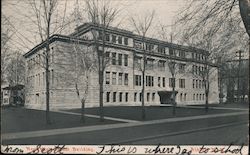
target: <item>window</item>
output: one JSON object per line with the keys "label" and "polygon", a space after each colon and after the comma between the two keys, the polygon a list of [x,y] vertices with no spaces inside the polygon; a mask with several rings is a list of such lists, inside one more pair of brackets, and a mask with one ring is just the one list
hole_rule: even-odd
{"label": "window", "polygon": [[122,79],[123,73],[119,73],[118,78],[118,85],[122,85]]}
{"label": "window", "polygon": [[185,92],[184,97],[184,101],[186,101],[186,98],[187,94]]}
{"label": "window", "polygon": [[125,95],[125,102],[128,102],[128,92],[126,92]]}
{"label": "window", "polygon": [[103,34],[101,31],[99,31],[98,40],[102,40]]}
{"label": "window", "polygon": [[116,36],[114,35],[112,35],[112,42],[115,43],[116,43]]}
{"label": "window", "polygon": [[179,66],[179,70],[181,73],[185,72],[185,64],[181,64],[180,62]]}
{"label": "window", "polygon": [[199,80],[199,88],[201,88],[201,82],[203,81]]}
{"label": "window", "polygon": [[149,102],[150,94],[151,93],[147,93],[147,102]]}
{"label": "window", "polygon": [[185,79],[179,79],[179,88],[185,88]]}
{"label": "window", "polygon": [[154,77],[152,76],[146,76],[146,86],[150,86],[153,87],[154,85]]}
{"label": "window", "polygon": [[160,87],[161,79],[162,78],[158,77],[158,87]]}
{"label": "window", "polygon": [[205,99],[205,95],[204,93],[202,98],[203,98],[204,101]]}
{"label": "window", "polygon": [[124,78],[124,84],[127,85],[128,85],[128,73],[123,74],[125,75]]}
{"label": "window", "polygon": [[[51,84],[53,87],[54,83],[54,70],[52,68],[51,73]],[[39,86],[40,84],[40,73],[39,75]]]}
{"label": "window", "polygon": [[122,65],[122,54],[118,54],[118,65]]}
{"label": "window", "polygon": [[183,51],[179,51],[179,55],[181,58],[185,58],[185,52]]}
{"label": "window", "polygon": [[163,61],[159,60],[158,63],[158,67],[160,71],[164,71],[165,69],[165,61]]}
{"label": "window", "polygon": [[135,41],[134,43],[134,47],[137,49],[142,49],[142,43],[140,42]]}
{"label": "window", "polygon": [[202,94],[200,94],[200,96],[199,100],[203,99],[202,98]]}
{"label": "window", "polygon": [[169,51],[169,55],[174,56],[174,50],[170,48]]}
{"label": "window", "polygon": [[155,101],[155,93],[152,93],[152,101]]}
{"label": "window", "polygon": [[116,92],[113,92],[113,102],[116,102]]}
{"label": "window", "polygon": [[110,52],[106,52],[105,55],[106,61],[108,62],[110,58]]}
{"label": "window", "polygon": [[146,61],[146,65],[147,69],[153,69],[153,60],[151,59],[147,59]]}
{"label": "window", "polygon": [[137,68],[141,69],[141,61],[142,61],[141,57],[135,57],[135,64]]}
{"label": "window", "polygon": [[135,91],[134,96],[134,102],[138,101],[137,100],[137,93]]}
{"label": "window", "polygon": [[128,66],[128,55],[126,54],[124,54],[124,66]]}
{"label": "window", "polygon": [[[40,74],[38,74],[38,84],[40,87]],[[53,85],[53,83],[50,84]]]}
{"label": "window", "polygon": [[199,66],[198,69],[198,74],[201,75],[201,66]]}
{"label": "window", "polygon": [[195,88],[195,79],[193,79],[193,83],[191,84],[193,84],[193,88]]}
{"label": "window", "polygon": [[198,75],[198,66],[195,66],[195,74]]}
{"label": "window", "polygon": [[135,85],[137,86],[141,86],[141,75],[135,75]]}
{"label": "window", "polygon": [[106,102],[110,102],[110,92],[107,92],[106,95]]}
{"label": "window", "polygon": [[180,97],[180,101],[182,101],[182,92],[179,97]]}
{"label": "window", "polygon": [[169,78],[169,87],[175,87],[175,78]]}
{"label": "window", "polygon": [[196,94],[196,99],[198,102],[199,96],[199,94]]}
{"label": "window", "polygon": [[121,44],[122,44],[122,37],[120,35],[118,38],[118,43]]}
{"label": "window", "polygon": [[116,85],[116,72],[112,72],[112,84],[115,85]]}
{"label": "window", "polygon": [[125,37],[124,40],[124,44],[127,45],[128,45],[128,38]]}
{"label": "window", "polygon": [[198,80],[196,80],[196,88],[198,88]]}
{"label": "window", "polygon": [[116,53],[112,53],[112,65],[116,65]]}
{"label": "window", "polygon": [[122,102],[122,92],[120,92],[119,95],[119,102]]}
{"label": "window", "polygon": [[162,80],[162,87],[165,87],[165,77],[163,77]]}
{"label": "window", "polygon": [[45,72],[43,72],[42,82],[43,88],[45,84]]}
{"label": "window", "polygon": [[162,54],[165,54],[165,47],[164,46],[160,46],[159,44],[158,48],[158,52]]}
{"label": "window", "polygon": [[106,34],[106,41],[108,41],[109,43],[110,39],[110,35],[108,34]]}
{"label": "window", "polygon": [[106,72],[106,84],[110,84],[110,72]]}
{"label": "window", "polygon": [[193,94],[193,100],[195,100],[195,94]]}
{"label": "window", "polygon": [[155,45],[150,44],[146,44],[146,50],[149,51],[153,50],[154,46]]}

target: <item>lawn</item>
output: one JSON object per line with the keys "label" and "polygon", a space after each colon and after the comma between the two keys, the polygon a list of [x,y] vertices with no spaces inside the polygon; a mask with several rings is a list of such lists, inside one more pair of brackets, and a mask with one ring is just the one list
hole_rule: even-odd
{"label": "lawn", "polygon": [[86,117],[86,122],[83,124],[80,120],[80,116],[68,114],[64,114],[55,112],[50,112],[51,116],[52,124],[48,125],[47,126],[45,117],[46,119],[45,111],[29,109],[27,109],[20,107],[9,107],[5,108],[1,107],[1,133],[9,133],[14,132],[29,131],[42,130],[49,129],[66,128],[84,126],[98,125],[105,124],[121,123],[122,122],[106,120],[104,122],[100,122],[99,119]]}
{"label": "lawn", "polygon": [[[172,111],[172,107],[158,106],[147,106],[146,108],[145,106],[146,112],[146,120],[153,120],[170,118],[175,117],[183,117],[200,115],[213,114],[223,113],[230,112],[235,112],[235,110],[229,110],[213,109],[209,109],[208,113],[207,114],[203,108],[193,108],[177,107],[176,110],[176,114],[177,115],[173,116]],[[139,106],[113,106],[111,107],[104,107],[104,115],[110,117],[120,118],[133,120],[137,120],[142,121],[141,112],[141,107]],[[99,115],[99,108],[94,107],[96,108],[88,108],[85,110],[87,114]],[[73,112],[80,113],[80,109],[70,109],[72,110],[67,110]]]}
{"label": "lawn", "polygon": [[[86,122],[82,123],[79,115],[67,114],[55,112],[50,112],[51,116],[52,124],[46,125],[46,115],[45,111],[39,110],[30,109],[26,109],[21,107],[8,107],[2,108],[1,113],[1,132],[6,133],[26,131],[32,131],[50,129],[67,128],[83,126],[100,125],[104,124],[123,123],[118,121],[106,120],[104,122],[100,122],[98,118],[86,117]],[[237,111],[233,110],[209,109],[207,114],[203,108],[194,108],[176,107],[176,116],[173,116],[172,111],[172,107],[168,107],[152,106],[145,107],[146,111],[146,119],[142,120],[141,115],[141,106],[113,106],[111,107],[104,107],[104,116],[126,119],[142,121],[152,120],[163,119],[175,117],[182,117],[202,115],[224,113],[235,112]],[[85,112],[88,114],[99,115],[99,107],[93,108],[86,108]],[[71,112],[80,113],[81,109],[72,109],[70,110],[66,110]]]}

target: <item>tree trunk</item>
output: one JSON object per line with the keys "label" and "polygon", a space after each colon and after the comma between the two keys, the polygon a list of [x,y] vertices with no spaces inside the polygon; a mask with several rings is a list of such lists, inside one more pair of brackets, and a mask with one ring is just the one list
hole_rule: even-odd
{"label": "tree trunk", "polygon": [[144,121],[146,117],[145,110],[145,102],[144,98],[145,88],[145,61],[143,67],[144,65],[144,68],[142,72],[142,95],[141,93],[142,97],[142,118]]}
{"label": "tree trunk", "polygon": [[82,123],[85,123],[85,100],[86,99],[82,98],[81,103],[81,119]]}
{"label": "tree trunk", "polygon": [[172,85],[172,98],[173,96],[172,100],[173,98],[172,103],[173,101],[172,105],[173,103],[173,113],[172,113],[174,117],[176,114],[176,105],[175,92],[175,79],[173,75],[172,76],[172,80],[173,78]]}
{"label": "tree trunk", "polygon": [[206,82],[205,93],[206,98],[205,105],[205,110],[207,114],[209,107],[208,101],[209,91],[209,81],[208,76],[209,76],[207,73],[207,78]]}
{"label": "tree trunk", "polygon": [[46,75],[46,122],[47,124],[51,124],[50,115],[50,103],[49,105],[50,99],[50,92],[49,92],[50,90],[49,85],[50,87],[49,74],[49,38],[47,38],[46,51],[47,55],[46,53],[46,65],[45,63],[46,73],[45,71]]}
{"label": "tree trunk", "polygon": [[100,87],[99,94],[99,100],[100,106],[99,110],[100,114],[100,121],[103,122],[104,120],[104,116],[103,101],[103,73],[101,70],[99,73],[99,83]]}
{"label": "tree trunk", "polygon": [[46,72],[45,70],[46,78],[46,122],[47,124],[51,124],[50,115],[50,84],[49,69],[50,52],[49,44],[51,43],[49,43],[50,25],[48,21],[47,33],[46,48],[46,55],[45,57],[46,61],[45,68]]}
{"label": "tree trunk", "polygon": [[142,76],[142,95],[141,93],[142,97],[142,120],[145,120],[146,119],[145,106],[144,93],[145,95],[145,73],[146,67],[145,69],[146,65],[146,60],[147,62],[146,58],[146,54],[144,42],[144,35],[143,37],[143,61]]}
{"label": "tree trunk", "polygon": [[99,71],[99,87],[100,85],[99,94],[99,98],[100,110],[99,108],[100,114],[100,121],[102,122],[104,121],[104,117],[103,100],[103,92],[104,94],[103,86],[104,70],[105,69],[104,66],[104,61],[105,45],[105,29],[103,26],[102,33],[103,31],[102,36],[102,49],[100,52],[98,48],[97,51],[98,49],[98,55]]}

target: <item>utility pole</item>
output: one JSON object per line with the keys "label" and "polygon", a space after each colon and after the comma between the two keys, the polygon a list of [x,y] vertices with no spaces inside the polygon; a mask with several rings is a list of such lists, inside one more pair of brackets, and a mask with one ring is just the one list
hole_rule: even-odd
{"label": "utility pole", "polygon": [[235,52],[240,54],[236,57],[239,57],[238,72],[238,77],[237,92],[237,100],[239,104],[240,102],[240,72],[242,57],[242,52],[244,52],[240,50]]}

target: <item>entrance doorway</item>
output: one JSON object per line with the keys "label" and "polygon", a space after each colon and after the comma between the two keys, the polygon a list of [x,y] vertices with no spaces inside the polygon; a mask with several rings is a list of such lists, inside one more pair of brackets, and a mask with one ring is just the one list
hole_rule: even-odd
{"label": "entrance doorway", "polygon": [[[158,91],[158,92],[160,99],[160,103],[163,104],[172,104],[171,100],[172,92],[173,91]],[[176,90],[175,92],[175,96],[176,96],[178,92]]]}

